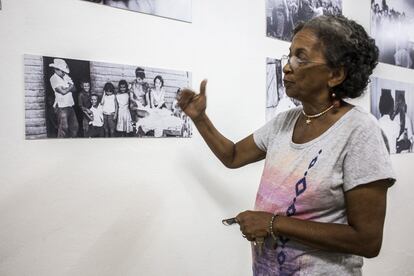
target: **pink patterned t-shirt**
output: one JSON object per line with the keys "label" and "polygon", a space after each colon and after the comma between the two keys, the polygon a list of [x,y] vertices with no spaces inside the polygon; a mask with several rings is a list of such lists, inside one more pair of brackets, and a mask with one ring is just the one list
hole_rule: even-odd
{"label": "pink patterned t-shirt", "polygon": [[[345,224],[347,223],[345,200],[345,192],[350,190],[359,185],[382,179],[389,179],[394,184],[395,178],[388,152],[379,126],[374,117],[359,107],[354,107],[344,115],[332,126],[317,138],[303,144],[292,143],[292,137],[294,126],[301,112],[301,106],[280,114],[254,133],[254,140],[258,147],[266,152],[266,160],[256,199],[255,210],[264,211],[311,221]],[[361,256],[328,252],[308,247],[295,241],[282,236],[278,238],[277,246],[271,243],[271,238],[267,240],[261,255],[253,247],[253,270],[255,275],[360,275],[363,260]]]}

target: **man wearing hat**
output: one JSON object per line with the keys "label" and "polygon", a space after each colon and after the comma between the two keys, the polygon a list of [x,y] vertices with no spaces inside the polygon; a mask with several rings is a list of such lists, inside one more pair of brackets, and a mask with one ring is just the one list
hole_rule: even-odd
{"label": "man wearing hat", "polygon": [[50,79],[51,86],[54,91],[55,95],[55,101],[53,105],[56,111],[57,117],[58,129],[57,138],[73,137],[77,137],[78,127],[78,123],[75,112],[73,108],[74,102],[72,94],[76,89],[72,80],[68,75],[70,71],[68,66],[66,62],[62,59],[54,59],[54,62],[48,66],[54,68],[55,72]]}

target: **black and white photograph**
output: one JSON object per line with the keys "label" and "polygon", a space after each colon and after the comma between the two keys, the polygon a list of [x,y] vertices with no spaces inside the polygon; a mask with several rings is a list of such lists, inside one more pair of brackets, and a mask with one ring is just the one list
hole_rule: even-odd
{"label": "black and white photograph", "polygon": [[379,61],[385,63],[402,67],[414,69],[414,0],[371,0],[371,36],[374,38],[379,49]]}
{"label": "black and white photograph", "polygon": [[300,102],[287,96],[285,90],[283,83],[283,72],[281,63],[280,59],[267,58],[266,61],[266,122],[275,117],[279,113],[300,105]]}
{"label": "black and white photograph", "polygon": [[266,33],[268,37],[270,37],[286,41],[291,41],[291,39],[294,27],[301,21],[307,21],[312,18],[321,15],[326,15],[330,14],[335,15],[342,14],[342,0],[266,0]]}
{"label": "black and white photograph", "polygon": [[25,111],[26,139],[58,138],[127,137],[192,137],[192,129],[190,120],[182,111],[177,104],[176,98],[180,92],[180,88],[191,86],[191,72],[161,69],[142,66],[124,65],[101,62],[80,60],[56,57],[25,55],[24,60],[25,90]]}
{"label": "black and white photograph", "polygon": [[188,22],[192,22],[192,0],[129,0],[83,0],[87,1],[105,5],[116,8],[124,9],[137,12],[153,15]]}
{"label": "black and white photograph", "polygon": [[371,78],[371,113],[377,118],[382,129],[387,137],[391,154],[409,153],[413,152],[413,144],[414,140],[413,131],[414,105],[414,84],[378,78]]}

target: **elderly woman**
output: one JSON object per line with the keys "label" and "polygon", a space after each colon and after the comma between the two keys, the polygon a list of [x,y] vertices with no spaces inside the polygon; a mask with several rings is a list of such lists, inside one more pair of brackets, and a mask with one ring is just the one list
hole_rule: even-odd
{"label": "elderly woman", "polygon": [[284,79],[287,95],[301,101],[302,105],[278,115],[257,131],[235,144],[218,132],[206,114],[206,81],[202,81],[199,95],[188,89],[182,91],[179,101],[180,107],[194,122],[200,133],[216,156],[229,168],[237,168],[266,158],[262,178],[257,194],[254,211],[245,211],[237,215],[233,221],[237,222],[244,238],[253,242],[253,270],[255,275],[360,275],[364,257],[371,258],[378,255],[381,247],[386,206],[386,191],[395,181],[388,151],[380,129],[373,117],[362,109],[345,102],[344,98],[355,98],[361,95],[367,85],[369,77],[377,63],[378,50],[374,42],[360,25],[341,16],[320,16],[296,27],[284,69]]}

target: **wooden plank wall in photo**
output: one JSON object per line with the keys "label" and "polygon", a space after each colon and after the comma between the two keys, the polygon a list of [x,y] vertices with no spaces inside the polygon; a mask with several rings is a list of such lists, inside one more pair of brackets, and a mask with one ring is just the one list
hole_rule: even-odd
{"label": "wooden plank wall in photo", "polygon": [[25,127],[26,139],[32,139],[47,138],[45,107],[45,92],[43,62],[43,58],[39,56],[24,55],[24,69],[25,91]]}

